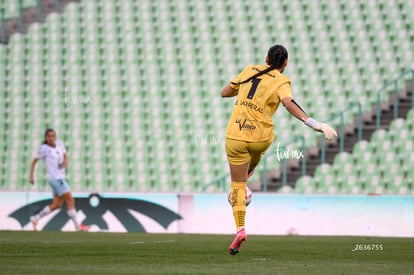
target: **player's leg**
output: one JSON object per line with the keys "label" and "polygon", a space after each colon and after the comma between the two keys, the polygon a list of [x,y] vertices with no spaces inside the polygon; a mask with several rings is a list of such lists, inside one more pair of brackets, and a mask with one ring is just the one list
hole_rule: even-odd
{"label": "player's leg", "polygon": [[[232,195],[231,200],[234,216],[238,231],[234,240],[229,249],[229,253],[233,255],[237,254],[240,250],[242,242],[246,241],[247,237],[244,227],[246,208],[245,203],[245,192],[247,179],[259,162],[262,156],[267,149],[271,145],[272,141],[267,142],[249,143],[237,142],[230,142],[226,145],[226,149],[230,166],[230,172],[232,180]],[[238,161],[244,164],[237,165]],[[234,195],[236,189],[238,194]]]}
{"label": "player's leg", "polygon": [[240,250],[241,245],[247,238],[244,227],[245,225],[246,205],[245,196],[247,181],[247,176],[250,160],[250,156],[247,147],[246,142],[227,139],[226,142],[226,151],[230,169],[230,173],[232,182],[231,186],[232,194],[230,199],[232,207],[234,219],[237,230],[237,234],[229,248],[229,252],[233,255],[237,254]]}
{"label": "player's leg", "polygon": [[245,195],[247,183],[247,173],[249,165],[249,161],[247,163],[240,165],[229,164],[230,168],[230,173],[232,182],[231,186],[232,192],[231,198],[230,198],[234,216],[235,222],[237,228],[237,232],[244,228],[245,224],[246,204]]}
{"label": "player's leg", "polygon": [[77,212],[75,208],[75,201],[70,191],[63,193],[62,196],[63,200],[66,202],[67,208],[67,213],[70,218],[73,222],[77,231],[88,231],[90,227],[91,226],[86,226],[82,224],[79,223],[77,217]]}
{"label": "player's leg", "polygon": [[54,194],[52,203],[49,205],[49,209],[50,207],[51,211],[53,211],[62,207],[63,202],[62,198],[58,197],[58,195]]}
{"label": "player's leg", "polygon": [[254,154],[251,156],[251,160],[249,164],[248,171],[247,179],[248,179],[253,176],[256,167],[260,161],[261,157],[261,155],[259,154]]}
{"label": "player's leg", "polygon": [[68,191],[62,194],[62,198],[65,202],[67,207],[67,213],[70,218],[73,222],[77,231],[80,227],[78,220],[77,219],[77,214],[75,208],[75,201],[70,191]]}
{"label": "player's leg", "polygon": [[48,182],[51,186],[53,190],[53,200],[51,204],[46,206],[37,213],[34,215],[30,217],[30,221],[32,224],[34,232],[38,230],[37,229],[38,221],[43,217],[49,214],[54,210],[61,207],[63,202],[61,198],[57,195],[55,190],[56,188],[54,187],[57,183],[53,181]]}
{"label": "player's leg", "polygon": [[250,178],[254,173],[255,169],[259,162],[260,162],[261,158],[272,143],[272,141],[268,141],[270,142],[260,142],[250,143],[248,144],[251,157],[250,166],[249,164],[248,173],[248,177],[246,178]]}
{"label": "player's leg", "polygon": [[250,155],[248,151],[246,142],[237,140],[227,139],[226,142],[226,151],[230,169],[232,196],[230,198],[237,230],[238,231],[244,228],[246,208],[245,201],[245,196],[247,181],[247,174],[249,166],[250,160]]}
{"label": "player's leg", "polygon": [[59,191],[60,191],[61,197],[66,204],[67,208],[67,213],[70,218],[73,222],[77,231],[88,231],[90,227],[79,223],[77,217],[77,212],[75,208],[75,199],[74,199],[67,183],[66,180],[61,180],[61,187]]}

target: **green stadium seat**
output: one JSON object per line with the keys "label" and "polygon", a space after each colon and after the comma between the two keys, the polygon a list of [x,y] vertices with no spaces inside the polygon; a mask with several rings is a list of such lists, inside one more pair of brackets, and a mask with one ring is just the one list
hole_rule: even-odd
{"label": "green stadium seat", "polygon": [[[285,73],[292,79],[293,94],[310,115],[325,121],[333,113],[345,107],[351,98],[359,99],[365,111],[369,111],[376,98],[376,90],[384,80],[393,78],[414,63],[411,6],[410,1],[361,3],[357,1],[321,3],[315,0],[304,2],[270,2],[265,5],[259,1],[240,0],[233,4],[221,1],[183,1],[178,3],[167,1],[102,0],[73,3],[66,6],[62,14],[50,14],[43,24],[32,24],[25,35],[13,35],[8,46],[0,46],[0,58],[11,58],[5,67],[7,74],[0,76],[0,86],[8,82],[5,98],[0,115],[7,113],[20,118],[17,136],[40,138],[46,125],[52,125],[63,132],[75,158],[74,171],[70,176],[76,191],[174,191],[200,191],[205,184],[229,171],[222,144],[194,145],[194,134],[197,130],[207,137],[223,137],[234,100],[220,99],[220,89],[248,63],[262,63],[268,46],[274,43],[286,44],[291,58]],[[376,132],[370,142],[361,142],[356,145],[352,154],[340,154],[330,168],[319,168],[316,178],[299,180],[293,192],[306,193],[313,192],[337,194],[366,192],[364,187],[371,188],[370,176],[375,174],[366,162],[374,161],[383,172],[390,163],[401,163],[413,146],[409,138],[413,131],[414,112],[410,111],[408,120],[394,122],[390,133]],[[286,143],[295,135],[305,135],[307,147],[316,146],[318,135],[302,125],[281,107],[275,117],[276,142]],[[26,171],[28,166],[15,163],[25,157],[23,152],[3,166],[5,173],[0,180],[0,186],[10,186],[12,171]],[[94,143],[86,143],[100,153],[92,157],[82,150],[83,144],[74,140],[93,136]],[[16,10],[16,1],[6,0],[4,4],[12,15]],[[382,161],[377,148],[386,148],[392,152]],[[407,173],[409,169],[403,164],[402,171],[390,172],[385,178]],[[65,91],[75,97],[73,102],[65,103]],[[6,139],[2,144],[10,151],[14,143]],[[85,103],[78,101],[81,95],[87,95],[91,102]],[[23,6],[34,7],[37,1],[26,0]],[[345,124],[353,121],[352,113],[345,114]],[[411,192],[402,180],[403,192]],[[20,183],[14,183],[11,188],[23,188]],[[10,123],[1,118],[0,127]],[[385,193],[390,187],[378,185]],[[270,18],[283,18],[275,23]],[[218,185],[213,191],[222,190]],[[34,125],[29,130],[25,125]]]}

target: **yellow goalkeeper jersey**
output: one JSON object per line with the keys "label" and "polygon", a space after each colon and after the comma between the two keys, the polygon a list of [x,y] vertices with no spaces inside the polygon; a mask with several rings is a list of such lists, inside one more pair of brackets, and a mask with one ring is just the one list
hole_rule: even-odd
{"label": "yellow goalkeeper jersey", "polygon": [[274,138],[274,126],[272,118],[278,107],[282,99],[286,97],[292,97],[290,79],[282,74],[276,69],[251,80],[249,82],[241,84],[240,83],[261,71],[269,67],[268,65],[248,65],[241,73],[231,80],[230,84],[231,88],[238,91],[238,95],[234,107],[232,115],[228,123],[226,134],[227,138],[251,142],[272,141]]}

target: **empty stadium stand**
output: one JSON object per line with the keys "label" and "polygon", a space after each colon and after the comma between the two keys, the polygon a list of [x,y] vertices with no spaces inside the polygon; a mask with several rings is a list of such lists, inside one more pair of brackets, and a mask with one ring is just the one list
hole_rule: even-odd
{"label": "empty stadium stand", "polygon": [[[377,89],[414,64],[414,20],[411,13],[414,7],[413,1],[287,1],[172,1],[92,0],[66,4],[61,13],[51,12],[43,22],[29,24],[26,33],[14,33],[8,40],[8,44],[0,46],[1,77],[0,86],[4,91],[0,102],[1,154],[0,189],[5,190],[29,190],[27,183],[29,164],[47,126],[56,128],[59,136],[67,145],[71,162],[68,177],[73,191],[176,192],[202,191],[203,187],[226,174],[228,169],[223,146],[225,129],[234,101],[220,98],[220,89],[247,64],[263,62],[268,47],[276,43],[285,44],[289,51],[289,65],[285,73],[292,79],[293,95],[309,114],[320,120],[325,120],[352,101],[360,101],[364,113],[372,111]],[[295,135],[304,135],[307,148],[317,148],[319,136],[286,113],[282,106],[275,116],[276,142],[286,143]],[[44,170],[38,168],[36,190],[48,190]],[[297,184],[298,191],[306,182],[314,183],[312,178],[302,176]],[[354,114],[350,112],[343,117],[346,125],[354,123]],[[252,180],[261,181],[262,164]],[[315,176],[329,175],[321,170],[325,165],[316,168]],[[223,187],[212,185],[207,191],[221,191]],[[277,169],[281,163],[274,162],[267,170]],[[350,192],[367,192],[365,186]],[[331,192],[327,186],[316,192]],[[336,192],[343,190],[332,181]],[[413,130],[408,126],[407,134],[412,136]],[[410,175],[403,173],[402,180]],[[399,194],[401,189],[391,189]]]}
{"label": "empty stadium stand", "polygon": [[300,178],[297,182],[295,187],[285,186],[280,191],[284,193],[291,193],[310,194],[314,193],[331,194],[351,194],[388,195],[392,194],[399,195],[414,195],[414,172],[412,168],[412,164],[414,160],[414,153],[413,149],[414,143],[413,137],[414,129],[414,108],[408,114],[406,119],[398,118],[392,121],[389,130],[379,129],[374,132],[370,141],[363,140],[355,144],[352,153],[344,152],[336,155],[332,165],[328,164],[319,165],[316,170],[314,177],[306,176]]}

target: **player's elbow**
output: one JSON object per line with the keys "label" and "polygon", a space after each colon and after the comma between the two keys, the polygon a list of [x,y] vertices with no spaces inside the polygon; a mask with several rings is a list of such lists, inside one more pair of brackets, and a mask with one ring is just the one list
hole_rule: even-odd
{"label": "player's elbow", "polygon": [[228,91],[224,88],[221,93],[221,97],[225,98],[223,97],[229,97],[229,95]]}
{"label": "player's elbow", "polygon": [[292,107],[292,103],[289,101],[284,101],[286,102],[282,102],[282,103],[286,110],[290,113],[292,113],[293,109]]}
{"label": "player's elbow", "polygon": [[231,85],[227,85],[222,89],[221,96],[224,97],[232,97],[236,95],[237,95],[237,90],[234,90],[234,89],[229,86]]}
{"label": "player's elbow", "polygon": [[290,107],[292,102],[292,98],[290,97],[286,97],[282,99],[282,103],[285,108],[286,108]]}

